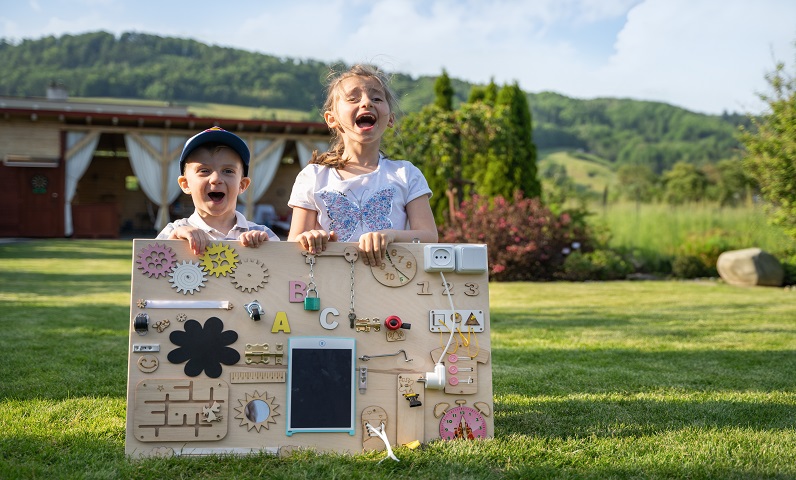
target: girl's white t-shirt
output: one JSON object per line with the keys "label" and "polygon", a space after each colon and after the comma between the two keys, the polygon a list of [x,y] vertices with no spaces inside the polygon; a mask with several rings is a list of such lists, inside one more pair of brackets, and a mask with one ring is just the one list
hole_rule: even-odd
{"label": "girl's white t-shirt", "polygon": [[408,161],[388,159],[381,155],[377,169],[372,172],[343,180],[335,168],[314,164],[307,165],[297,176],[288,204],[291,207],[298,207],[318,211],[318,221],[324,230],[337,232],[338,241],[357,241],[363,233],[387,229],[395,229],[404,230],[409,228],[406,212],[406,204],[423,195],[431,197],[432,193],[421,171]]}

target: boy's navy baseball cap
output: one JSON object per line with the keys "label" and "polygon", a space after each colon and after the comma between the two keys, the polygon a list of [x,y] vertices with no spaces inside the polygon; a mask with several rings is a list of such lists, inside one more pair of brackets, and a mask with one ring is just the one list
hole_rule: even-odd
{"label": "boy's navy baseball cap", "polygon": [[191,137],[186,143],[182,151],[179,162],[180,169],[180,173],[184,174],[185,163],[188,156],[198,147],[204,144],[211,143],[217,143],[225,145],[233,149],[240,156],[243,163],[243,176],[247,178],[250,157],[250,153],[247,145],[240,137],[219,127],[213,127]]}

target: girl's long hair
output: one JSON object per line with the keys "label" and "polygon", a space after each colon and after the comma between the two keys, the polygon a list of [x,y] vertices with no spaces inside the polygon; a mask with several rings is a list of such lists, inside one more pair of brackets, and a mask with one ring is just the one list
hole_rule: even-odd
{"label": "girl's long hair", "polygon": [[[341,81],[356,76],[376,79],[382,88],[391,112],[396,112],[398,108],[397,97],[389,86],[389,78],[385,73],[376,67],[363,64],[357,64],[341,74],[331,70],[326,91],[326,99],[321,112],[333,110],[339,93]],[[344,143],[339,131],[336,128],[333,132],[333,140],[329,150],[320,154],[315,150],[309,163],[323,165],[335,168],[343,168],[349,159],[343,158]]]}

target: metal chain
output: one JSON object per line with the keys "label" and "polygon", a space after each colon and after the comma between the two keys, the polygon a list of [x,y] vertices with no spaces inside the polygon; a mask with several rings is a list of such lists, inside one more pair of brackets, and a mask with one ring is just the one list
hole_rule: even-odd
{"label": "metal chain", "polygon": [[350,262],[351,268],[351,281],[350,288],[351,286],[350,293],[350,314],[355,313],[354,304],[355,306],[354,287],[354,262],[352,261]]}
{"label": "metal chain", "polygon": [[351,268],[351,285],[350,306],[350,310],[348,316],[350,323],[350,328],[353,329],[355,328],[356,318],[356,314],[354,308],[354,259],[350,260]]}
{"label": "metal chain", "polygon": [[308,258],[310,266],[310,270],[309,277],[310,280],[307,291],[315,291],[316,289],[316,285],[314,279],[314,266],[315,260],[314,256],[309,256]]}

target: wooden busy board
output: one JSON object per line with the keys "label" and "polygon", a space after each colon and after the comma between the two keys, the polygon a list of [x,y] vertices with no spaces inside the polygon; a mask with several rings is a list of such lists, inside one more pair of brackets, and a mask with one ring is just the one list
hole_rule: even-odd
{"label": "wooden busy board", "polygon": [[[486,246],[482,245],[392,244],[383,268],[365,266],[353,243],[330,243],[327,252],[308,257],[295,242],[274,242],[248,249],[235,242],[214,242],[199,258],[191,253],[184,241],[134,240],[133,255],[127,398],[126,453],[131,456],[188,455],[265,452],[282,453],[298,448],[355,453],[365,450],[385,450],[383,434],[392,446],[459,438],[478,439],[494,436]],[[321,349],[342,343],[354,348],[325,352]],[[318,343],[319,352],[298,349],[303,345]],[[445,295],[443,275],[452,296]]]}

